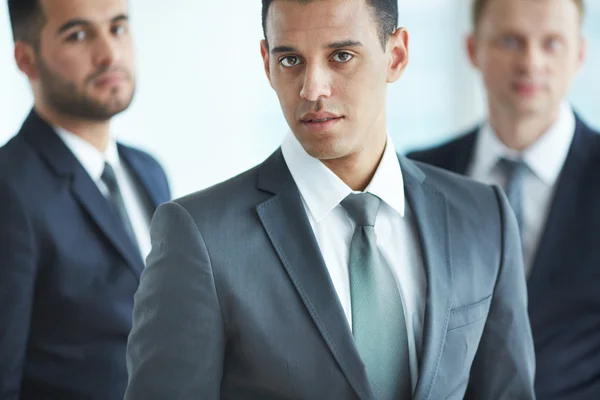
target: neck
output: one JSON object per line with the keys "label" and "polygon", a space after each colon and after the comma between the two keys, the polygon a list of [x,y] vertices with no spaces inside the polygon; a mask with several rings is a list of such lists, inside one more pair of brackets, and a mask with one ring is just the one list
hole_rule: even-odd
{"label": "neck", "polygon": [[383,155],[386,146],[387,136],[384,130],[383,134],[378,135],[365,147],[354,153],[339,159],[325,160],[320,160],[347,185],[354,191],[364,191],[372,179],[378,167]]}
{"label": "neck", "polygon": [[34,108],[39,115],[51,125],[60,127],[65,130],[78,136],[92,145],[101,152],[105,151],[108,145],[110,134],[110,121],[92,121],[58,113],[43,105],[36,104]]}
{"label": "neck", "polygon": [[492,127],[500,141],[508,148],[518,151],[522,151],[530,146],[538,140],[559,118],[560,109],[558,106],[552,113],[540,114],[520,115],[497,108],[490,107],[489,112],[489,120]]}

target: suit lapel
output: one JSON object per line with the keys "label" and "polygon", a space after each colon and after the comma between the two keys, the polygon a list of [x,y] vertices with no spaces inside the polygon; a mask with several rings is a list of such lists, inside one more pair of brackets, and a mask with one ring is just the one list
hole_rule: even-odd
{"label": "suit lapel", "polygon": [[[528,284],[530,306],[535,305],[538,291],[544,291],[549,274],[548,267],[556,265],[555,258],[557,254],[567,255],[572,249],[560,250],[564,243],[569,243],[570,238],[566,232],[576,232],[578,226],[585,226],[585,221],[580,222],[580,218],[589,218],[587,214],[579,211],[583,208],[580,202],[587,200],[576,195],[581,192],[581,188],[591,184],[583,180],[598,167],[590,164],[590,154],[594,154],[597,150],[596,142],[592,132],[577,117],[574,137],[557,184],[545,227],[537,250]],[[542,297],[547,293],[543,292]]]}
{"label": "suit lapel", "polygon": [[151,177],[148,173],[146,164],[130,149],[123,145],[118,144],[118,148],[119,154],[122,159],[131,170],[135,178],[152,204],[152,211],[156,209],[161,204],[169,199],[165,199],[165,194],[160,193],[156,184],[156,180]]}
{"label": "suit lapel", "polygon": [[259,168],[258,188],[275,195],[257,207],[257,211],[263,226],[294,286],[337,363],[360,399],[371,399],[372,395],[363,364],[356,349],[353,337],[341,305],[339,301],[304,209],[299,192],[288,170],[280,150],[278,150]]}
{"label": "suit lapel", "polygon": [[470,164],[473,157],[479,128],[477,128],[458,140],[457,145],[458,150],[452,156],[448,163],[447,169],[462,175],[466,175]]}
{"label": "suit lapel", "polygon": [[414,394],[415,399],[427,399],[437,372],[445,339],[447,327],[451,306],[452,282],[451,264],[449,248],[449,232],[446,201],[445,196],[425,183],[425,175],[414,163],[404,158],[400,159],[405,185],[407,200],[414,215],[421,245],[427,280],[427,290],[422,352],[420,359],[418,382]]}
{"label": "suit lapel", "polygon": [[103,234],[125,260],[128,266],[138,279],[144,265],[141,256],[128,238],[117,217],[95,184],[76,158],[58,136],[53,129],[34,112],[32,111],[22,127],[20,134],[24,135],[26,140],[46,161],[55,174],[69,181],[72,195],[100,229]]}
{"label": "suit lapel", "polygon": [[144,266],[142,258],[135,246],[131,243],[131,239],[127,236],[116,215],[110,208],[108,203],[89,176],[84,170],[75,172],[73,179],[71,189],[73,195],[77,200],[85,211],[90,215],[93,220],[108,239],[126,261],[128,266],[138,279],[142,271]]}

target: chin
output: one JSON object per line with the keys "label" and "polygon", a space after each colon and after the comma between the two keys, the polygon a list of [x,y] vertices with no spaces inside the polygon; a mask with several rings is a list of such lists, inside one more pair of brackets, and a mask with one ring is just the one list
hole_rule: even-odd
{"label": "chin", "polygon": [[516,104],[515,107],[517,114],[525,116],[528,115],[534,115],[542,113],[548,109],[543,104],[530,102],[532,103],[524,103]]}
{"label": "chin", "polygon": [[318,141],[300,141],[305,151],[312,157],[321,160],[331,160],[343,158],[349,154],[346,148],[343,144],[338,142]]}

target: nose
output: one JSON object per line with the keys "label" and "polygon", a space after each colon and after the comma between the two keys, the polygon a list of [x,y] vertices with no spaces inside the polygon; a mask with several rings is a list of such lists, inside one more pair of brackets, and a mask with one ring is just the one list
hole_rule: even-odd
{"label": "nose", "polygon": [[331,94],[331,90],[330,77],[327,71],[322,67],[318,65],[313,65],[306,68],[303,82],[303,86],[300,95],[303,99],[311,102],[315,102],[322,98],[328,98]]}
{"label": "nose", "polygon": [[544,63],[544,53],[543,49],[536,45],[530,43],[524,48],[520,58],[519,66],[523,73],[530,74],[534,74],[538,72],[543,69]]}
{"label": "nose", "polygon": [[98,34],[95,45],[95,59],[94,61],[97,67],[104,68],[109,67],[114,64],[118,57],[118,51],[116,38],[109,34]]}

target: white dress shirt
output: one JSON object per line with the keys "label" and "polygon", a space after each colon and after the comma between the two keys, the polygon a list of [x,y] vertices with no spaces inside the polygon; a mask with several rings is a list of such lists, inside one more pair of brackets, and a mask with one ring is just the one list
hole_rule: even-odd
{"label": "white dress shirt", "polygon": [[151,249],[150,234],[150,213],[136,184],[129,170],[125,168],[120,159],[116,142],[112,136],[104,153],[101,152],[88,142],[78,136],[59,127],[55,127],[56,132],[87,172],[105,198],[108,198],[109,190],[101,179],[106,161],[114,170],[124,203],[138,243],[142,258],[145,260]]}
{"label": "white dress shirt", "polygon": [[[413,389],[416,385],[418,374],[418,356],[421,351],[427,285],[419,240],[414,219],[405,202],[403,179],[399,162],[392,142],[388,135],[386,148],[379,166],[372,180],[365,191],[377,196],[382,200],[375,225],[378,247],[389,265],[396,280],[403,303],[408,336],[411,378]],[[351,239],[354,233],[355,225],[339,202],[354,191],[321,162],[307,154],[293,134],[289,132],[282,145],[282,153],[293,178],[299,190],[311,225],[327,268],[349,324],[352,328],[351,300],[348,265]]]}
{"label": "white dress shirt", "polygon": [[539,242],[543,233],[559,176],[565,162],[573,137],[575,129],[575,116],[567,103],[562,103],[558,120],[535,142],[521,153],[506,147],[498,138],[488,122],[482,128],[478,137],[472,162],[469,168],[469,176],[484,183],[497,185],[504,188],[507,180],[497,162],[502,158],[506,158],[514,160],[522,159],[528,167],[523,179],[522,196],[523,227],[522,238],[524,263],[527,272],[531,270]]}

